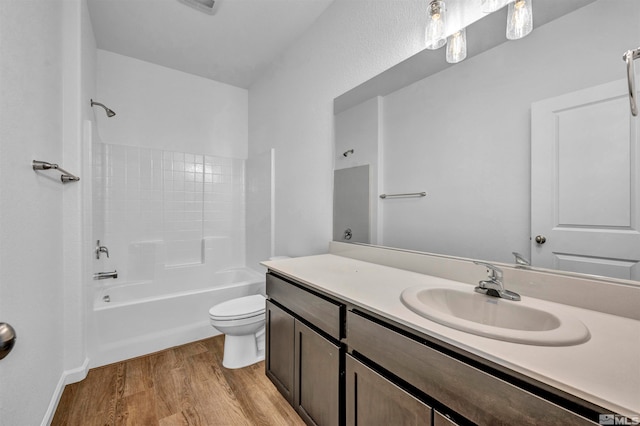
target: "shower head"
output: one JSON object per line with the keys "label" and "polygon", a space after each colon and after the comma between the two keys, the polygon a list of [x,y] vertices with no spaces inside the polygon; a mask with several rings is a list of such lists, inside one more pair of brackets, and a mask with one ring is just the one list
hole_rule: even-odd
{"label": "shower head", "polygon": [[96,105],[101,107],[105,109],[107,116],[108,117],[112,117],[116,115],[116,113],[112,110],[104,105],[104,104],[97,102],[96,102],[91,99],[91,107],[95,106]]}

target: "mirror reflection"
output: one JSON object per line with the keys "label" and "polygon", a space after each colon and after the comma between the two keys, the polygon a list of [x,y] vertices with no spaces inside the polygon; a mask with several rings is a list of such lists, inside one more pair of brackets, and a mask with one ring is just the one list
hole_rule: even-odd
{"label": "mirror reflection", "polygon": [[[370,165],[369,243],[400,248],[512,264],[517,263],[513,253],[521,253],[521,260],[540,267],[640,281],[640,247],[638,191],[638,149],[640,118],[631,116],[623,52],[640,47],[640,2],[629,0],[568,1],[534,0],[534,32],[517,41],[505,40],[506,7],[467,27],[468,58],[454,65],[445,63],[445,50],[426,50],[334,100],[335,121],[335,170]],[[389,197],[381,199],[379,194],[410,193],[427,192],[425,197]],[[334,223],[348,224],[351,218],[334,212]],[[339,229],[333,238],[341,242]],[[351,149],[352,155],[341,155]]]}

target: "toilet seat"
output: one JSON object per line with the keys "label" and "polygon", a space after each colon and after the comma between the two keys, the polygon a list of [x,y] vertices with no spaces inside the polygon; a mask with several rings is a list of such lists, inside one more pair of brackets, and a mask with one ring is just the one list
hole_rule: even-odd
{"label": "toilet seat", "polygon": [[247,319],[257,317],[264,317],[265,309],[265,297],[261,295],[251,295],[230,300],[213,306],[209,311],[209,316],[211,320],[220,321],[233,321],[241,319]]}

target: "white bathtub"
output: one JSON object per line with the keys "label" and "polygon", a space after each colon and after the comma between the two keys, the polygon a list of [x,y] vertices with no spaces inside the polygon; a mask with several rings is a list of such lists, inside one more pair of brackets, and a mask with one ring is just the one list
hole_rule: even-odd
{"label": "white bathtub", "polygon": [[[215,273],[206,284],[188,281],[168,282],[146,281],[106,286],[96,293],[92,318],[93,351],[90,355],[91,368],[150,353],[178,345],[221,334],[209,324],[208,311],[213,305],[232,298],[265,293],[265,280],[263,275],[250,269],[240,268]],[[109,302],[104,301],[108,295]]]}

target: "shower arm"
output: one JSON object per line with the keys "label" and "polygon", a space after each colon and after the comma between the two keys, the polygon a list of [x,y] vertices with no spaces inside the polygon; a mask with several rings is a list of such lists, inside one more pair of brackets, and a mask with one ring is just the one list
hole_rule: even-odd
{"label": "shower arm", "polygon": [[107,117],[112,117],[116,115],[115,111],[109,108],[105,105],[99,102],[97,102],[92,99],[90,99],[90,107],[99,106],[104,109],[107,115]]}
{"label": "shower arm", "polygon": [[639,48],[625,52],[623,56],[623,59],[626,63],[629,96],[631,112],[633,116],[637,116],[638,112],[637,99],[635,83],[635,73],[634,60],[640,58],[640,46]]}

